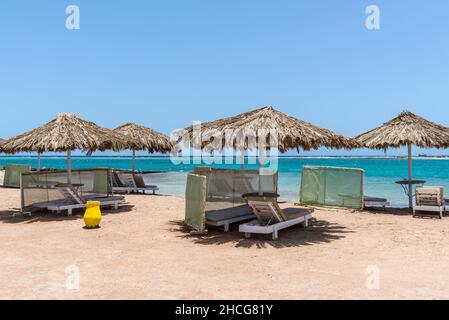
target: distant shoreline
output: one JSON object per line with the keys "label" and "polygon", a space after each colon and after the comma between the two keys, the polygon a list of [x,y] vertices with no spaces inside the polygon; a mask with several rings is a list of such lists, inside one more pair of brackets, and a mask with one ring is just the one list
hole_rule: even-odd
{"label": "distant shoreline", "polygon": [[[282,196],[283,200],[297,201],[301,181],[302,169],[303,165],[344,167],[364,169],[365,173],[365,193],[377,197],[388,198],[392,205],[403,205],[406,198],[402,187],[393,182],[407,178],[407,159],[396,155],[378,156],[347,156],[284,155],[270,163],[271,168],[279,172],[279,191]],[[148,183],[159,185],[165,194],[180,195],[185,193],[187,173],[192,172],[196,166],[208,165],[220,167],[237,169],[241,168],[239,162],[232,158],[225,158],[215,159],[220,161],[210,163],[199,158],[184,158],[174,162],[166,155],[141,155],[137,158],[136,167],[137,171],[165,171],[161,176],[153,175]],[[442,186],[449,190],[449,157],[422,157],[414,158],[413,174],[415,178],[425,180],[427,185]],[[105,167],[124,170],[132,170],[132,164],[131,157],[122,154],[112,155],[102,155],[87,157],[82,155],[72,158],[72,169]],[[10,164],[28,165],[37,169],[37,158],[35,154],[22,155],[0,157],[0,167]],[[66,171],[67,161],[63,153],[54,155],[47,155],[41,159],[41,168],[52,168]],[[245,169],[257,170],[257,158],[251,157],[245,159]]]}

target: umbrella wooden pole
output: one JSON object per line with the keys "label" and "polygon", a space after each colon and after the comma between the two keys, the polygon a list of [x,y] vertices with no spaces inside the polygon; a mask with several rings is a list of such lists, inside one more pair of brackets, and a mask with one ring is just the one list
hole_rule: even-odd
{"label": "umbrella wooden pole", "polygon": [[41,154],[42,153],[38,152],[37,157],[37,171],[40,172],[41,166]]}
{"label": "umbrella wooden pole", "polygon": [[135,173],[136,167],[136,152],[133,148],[132,153],[132,172]]}
{"label": "umbrella wooden pole", "polygon": [[241,163],[241,170],[244,170],[245,162],[245,158],[244,149],[241,149],[240,159]]}
{"label": "umbrella wooden pole", "polygon": [[[408,148],[408,180],[411,181],[412,179],[412,146],[409,142],[407,146]],[[409,195],[409,207],[412,208],[413,206],[413,195],[412,184],[409,184],[408,197]]]}
{"label": "umbrella wooden pole", "polygon": [[70,148],[67,152],[67,183],[70,184],[71,184],[71,152]]}
{"label": "umbrella wooden pole", "polygon": [[259,196],[263,196],[263,171],[264,153],[264,149],[260,147],[259,148]]}

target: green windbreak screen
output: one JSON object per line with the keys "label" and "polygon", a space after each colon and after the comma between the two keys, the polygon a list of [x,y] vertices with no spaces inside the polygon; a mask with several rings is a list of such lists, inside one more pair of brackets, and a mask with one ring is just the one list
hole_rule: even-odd
{"label": "green windbreak screen", "polygon": [[20,186],[20,179],[22,172],[26,172],[31,170],[31,166],[27,165],[13,164],[7,164],[5,167],[4,183],[2,184],[6,187],[15,187],[19,188]]}
{"label": "green windbreak screen", "polygon": [[200,232],[205,230],[205,214],[206,192],[206,177],[201,175],[189,174],[187,178],[186,190],[185,199],[185,223],[189,226]]}
{"label": "green windbreak screen", "polygon": [[364,171],[360,169],[329,167],[312,167],[304,166],[302,172],[300,198],[300,202],[304,204],[317,205],[335,206],[360,209],[363,208],[363,197]]}

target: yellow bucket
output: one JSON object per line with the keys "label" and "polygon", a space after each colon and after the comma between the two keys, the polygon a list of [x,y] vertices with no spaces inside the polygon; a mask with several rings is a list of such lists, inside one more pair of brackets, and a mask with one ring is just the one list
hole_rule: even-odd
{"label": "yellow bucket", "polygon": [[102,216],[100,208],[100,202],[98,201],[88,201],[86,205],[87,205],[86,210],[84,216],[85,227],[88,228],[98,228],[102,218]]}

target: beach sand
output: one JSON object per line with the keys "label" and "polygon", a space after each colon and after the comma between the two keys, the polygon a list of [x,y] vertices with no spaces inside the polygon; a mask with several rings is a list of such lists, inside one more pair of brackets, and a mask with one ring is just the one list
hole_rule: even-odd
{"label": "beach sand", "polygon": [[[408,215],[360,212],[324,209],[315,209],[313,222],[307,231],[297,227],[281,231],[279,241],[271,241],[269,236],[257,236],[250,240],[244,239],[235,226],[228,234],[212,230],[205,236],[191,236],[183,226],[184,198],[174,196],[126,196],[130,206],[115,211],[105,211],[100,229],[83,230],[82,214],[71,217],[53,214],[37,214],[30,217],[11,217],[11,213],[19,206],[19,190],[0,188],[0,299],[326,299],[393,299],[418,298],[449,299],[449,283],[446,269],[449,265],[449,219],[414,219]],[[282,207],[293,206],[285,203]]]}

